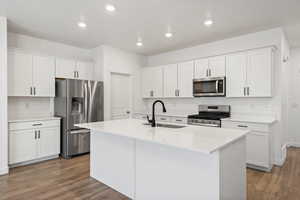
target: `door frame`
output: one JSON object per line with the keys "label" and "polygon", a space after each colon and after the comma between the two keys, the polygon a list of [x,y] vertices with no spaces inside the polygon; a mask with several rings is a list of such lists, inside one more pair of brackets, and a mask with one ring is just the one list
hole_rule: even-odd
{"label": "door frame", "polygon": [[112,87],[112,78],[111,78],[113,75],[117,75],[126,76],[129,78],[129,107],[130,111],[129,118],[133,117],[132,116],[133,108],[133,78],[132,74],[128,73],[126,73],[110,71],[110,94],[109,93],[110,103],[109,101],[110,105],[109,107],[110,109],[109,115],[110,121],[112,118],[112,106],[111,102],[112,96],[112,92],[111,92],[113,88]]}

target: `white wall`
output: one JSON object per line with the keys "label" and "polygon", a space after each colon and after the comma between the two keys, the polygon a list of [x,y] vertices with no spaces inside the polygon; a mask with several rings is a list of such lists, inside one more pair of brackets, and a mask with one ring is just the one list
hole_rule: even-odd
{"label": "white wall", "polygon": [[[282,118],[287,116],[282,114],[282,109],[285,108],[286,102],[282,100],[282,93],[284,90],[284,81],[286,77],[282,75],[283,71],[283,67],[281,59],[282,57],[282,49],[288,45],[283,45],[285,36],[281,28],[277,28],[275,29],[253,33],[233,38],[214,42],[206,44],[160,54],[151,56],[148,57],[148,66],[160,65],[174,63],[206,57],[220,55],[240,51],[268,46],[276,46],[277,48],[275,53],[274,94],[274,98],[207,98],[185,99],[176,100],[172,99],[163,100],[166,102],[168,112],[181,113],[186,113],[197,112],[197,105],[202,104],[229,104],[232,108],[232,115],[265,115],[274,117],[279,120],[278,127],[274,135],[275,139],[274,143],[275,153],[275,162],[279,164],[281,163],[284,156],[282,154],[282,147],[284,144],[283,135],[285,131],[283,129],[284,125]],[[150,110],[152,101],[150,100],[145,100],[146,106],[148,111]]]}
{"label": "white wall", "polygon": [[290,66],[289,77],[288,104],[288,114],[289,122],[288,120],[289,133],[287,138],[286,139],[288,143],[293,144],[297,146],[300,146],[300,132],[299,128],[300,118],[300,88],[299,90],[300,82],[300,48],[296,48],[298,49],[292,49],[291,54],[289,68]]}
{"label": "white wall", "polygon": [[[24,35],[13,33],[8,33],[8,45],[9,49],[19,49],[29,53],[47,55],[57,57],[72,59],[89,61],[93,61],[93,57],[92,50],[80,48],[60,43],[37,38],[32,37]],[[54,112],[54,104],[53,98],[48,98],[16,97],[8,97],[8,115],[9,119],[30,118],[34,118],[52,116]]]}
{"label": "white wall", "polygon": [[143,56],[133,53],[132,53],[108,46],[103,45],[95,49],[94,50],[95,59],[97,63],[98,72],[97,76],[99,80],[103,80],[104,84],[104,116],[105,120],[111,119],[111,73],[116,73],[127,74],[131,76],[132,84],[132,91],[134,91],[132,94],[132,110],[138,110],[144,105],[141,98],[140,77],[140,68],[146,65],[146,58]]}
{"label": "white wall", "polygon": [[3,17],[0,17],[0,175],[8,173],[8,145],[7,114],[7,19]]}

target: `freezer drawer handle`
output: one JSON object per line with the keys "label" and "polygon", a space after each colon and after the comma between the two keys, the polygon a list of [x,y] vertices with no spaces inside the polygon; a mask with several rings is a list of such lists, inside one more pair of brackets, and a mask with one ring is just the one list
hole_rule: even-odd
{"label": "freezer drawer handle", "polygon": [[244,128],[248,128],[248,126],[246,125],[238,125],[238,127]]}

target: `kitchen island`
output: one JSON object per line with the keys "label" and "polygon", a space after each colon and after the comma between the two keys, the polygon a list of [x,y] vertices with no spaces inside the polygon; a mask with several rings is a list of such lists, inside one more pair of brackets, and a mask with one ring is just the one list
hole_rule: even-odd
{"label": "kitchen island", "polygon": [[173,128],[153,127],[144,124],[146,121],[135,119],[123,119],[110,121],[82,124],[76,125],[82,128],[86,128],[91,130],[91,156],[90,175],[97,180],[109,186],[132,199],[141,200],[200,200],[241,200],[246,199],[246,145],[245,141],[248,131],[208,127],[192,126],[187,125],[182,128]]}

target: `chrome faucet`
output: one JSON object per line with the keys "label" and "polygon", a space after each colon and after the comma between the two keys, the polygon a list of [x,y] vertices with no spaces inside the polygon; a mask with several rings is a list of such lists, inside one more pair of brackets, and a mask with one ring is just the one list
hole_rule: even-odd
{"label": "chrome faucet", "polygon": [[150,124],[151,122],[151,126],[154,127],[156,126],[155,115],[155,107],[156,103],[160,103],[162,104],[163,112],[166,112],[166,109],[164,104],[163,101],[159,100],[157,100],[153,102],[152,109],[152,120],[150,120],[148,115],[147,114],[147,119]]}

